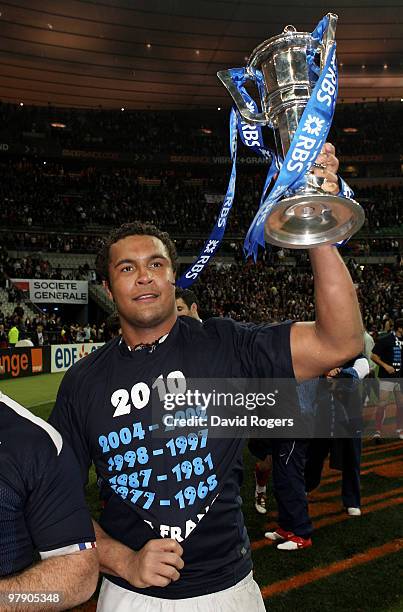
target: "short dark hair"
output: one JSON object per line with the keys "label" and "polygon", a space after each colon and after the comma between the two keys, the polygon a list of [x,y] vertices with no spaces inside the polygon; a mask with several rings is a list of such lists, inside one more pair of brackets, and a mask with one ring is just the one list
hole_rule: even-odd
{"label": "short dark hair", "polygon": [[403,318],[399,318],[394,321],[394,329],[397,330],[399,328],[403,328]]}
{"label": "short dark hair", "polygon": [[175,299],[182,299],[188,308],[192,308],[191,307],[194,302],[197,306],[198,305],[198,301],[196,296],[194,292],[192,290],[188,289],[184,289],[180,287],[176,287],[175,292]]}
{"label": "short dark hair", "polygon": [[167,250],[172,266],[174,273],[177,269],[177,255],[176,248],[168,233],[158,229],[156,226],[150,223],[135,222],[126,223],[115,229],[103,241],[96,257],[96,270],[101,279],[106,280],[109,284],[109,254],[111,246],[120,240],[130,236],[140,235],[151,236],[155,237],[163,243]]}

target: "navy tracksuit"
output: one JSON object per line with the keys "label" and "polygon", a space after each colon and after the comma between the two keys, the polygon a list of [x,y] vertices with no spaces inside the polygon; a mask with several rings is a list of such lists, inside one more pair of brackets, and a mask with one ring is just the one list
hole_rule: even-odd
{"label": "navy tracksuit", "polygon": [[[313,530],[312,523],[309,516],[308,505],[305,489],[305,480],[304,476],[306,456],[309,441],[305,439],[290,439],[275,438],[271,439],[254,439],[249,442],[249,450],[262,461],[268,454],[272,454],[272,477],[273,493],[277,502],[278,510],[278,525],[286,531],[290,531],[303,538],[309,538]],[[314,420],[317,378],[297,385],[297,391],[301,412],[304,416],[307,424]]]}
{"label": "navy tracksuit", "polygon": [[362,422],[361,410],[362,406],[361,390],[357,380],[350,377],[346,368],[352,366],[355,360],[345,365],[342,371],[346,372],[340,386],[335,379],[334,385],[325,383],[320,386],[317,400],[318,408],[317,418],[323,421],[328,420],[329,438],[316,438],[310,441],[307,452],[305,471],[306,492],[311,491],[319,486],[325,458],[330,455],[330,468],[342,470],[342,500],[345,507],[360,507],[361,503],[360,488],[360,467],[362,442],[361,438]]}
{"label": "navy tracksuit", "polygon": [[362,443],[361,438],[356,438],[350,439],[345,438],[341,439],[315,439],[310,442],[307,451],[305,470],[305,480],[307,493],[319,487],[324,461],[330,453],[330,465],[332,468],[342,470],[342,499],[344,507],[360,507],[361,503],[360,488],[360,471],[361,449]]}
{"label": "navy tracksuit", "polygon": [[305,469],[306,453],[309,442],[303,439],[290,440],[286,439],[272,439],[272,469],[273,491],[278,507],[278,523],[281,528],[287,531],[291,531],[300,537],[309,538],[313,530],[312,523],[309,516],[308,505],[305,489],[304,473]]}

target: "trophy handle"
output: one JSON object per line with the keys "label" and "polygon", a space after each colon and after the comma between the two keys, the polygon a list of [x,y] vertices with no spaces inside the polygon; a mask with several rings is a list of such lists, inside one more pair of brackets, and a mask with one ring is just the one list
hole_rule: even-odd
{"label": "trophy handle", "polygon": [[335,40],[335,33],[338,19],[338,15],[332,13],[328,13],[327,16],[329,18],[328,25],[324,34],[322,43],[323,47],[321,55],[320,68],[322,71],[324,67],[331,49],[331,47]]}
{"label": "trophy handle", "polygon": [[[246,103],[238,89],[234,83],[229,70],[223,70],[216,73],[218,77],[227,89],[232,97],[241,115],[246,122],[252,124],[267,125],[269,122],[265,113],[255,113],[249,110]],[[249,80],[253,80],[254,77],[248,76]]]}

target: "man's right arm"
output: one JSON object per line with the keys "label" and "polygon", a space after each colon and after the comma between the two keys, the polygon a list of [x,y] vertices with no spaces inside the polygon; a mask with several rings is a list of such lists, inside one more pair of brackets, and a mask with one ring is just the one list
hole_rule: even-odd
{"label": "man's right arm", "polygon": [[[57,611],[70,609],[88,600],[95,591],[98,578],[98,557],[96,549],[92,549],[71,554],[53,557],[43,560],[27,569],[21,573],[8,578],[0,578],[0,612],[6,612],[10,610],[17,612],[31,610],[38,612],[45,610]],[[8,596],[20,594],[43,594],[59,596],[60,601],[55,601],[55,596],[51,602],[30,604],[24,603],[9,604]]]}
{"label": "man's right arm", "polygon": [[99,555],[101,572],[121,577],[135,587],[140,588],[146,588],[150,586],[164,587],[180,578],[179,571],[185,566],[182,558],[183,550],[179,543],[172,539],[153,539],[148,541],[139,551],[135,551],[109,536],[100,526],[97,522],[93,520],[94,529],[96,534],[97,547]]}

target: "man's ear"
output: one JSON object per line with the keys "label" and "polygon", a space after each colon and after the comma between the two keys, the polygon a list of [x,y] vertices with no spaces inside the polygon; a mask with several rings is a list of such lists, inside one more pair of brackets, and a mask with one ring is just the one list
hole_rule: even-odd
{"label": "man's ear", "polygon": [[110,299],[113,301],[114,301],[113,295],[110,289],[109,283],[107,280],[103,280],[102,283],[103,289],[104,287],[105,292],[109,298]]}
{"label": "man's ear", "polygon": [[192,303],[191,308],[190,307],[191,312],[192,312],[198,315],[198,308],[196,303],[194,303],[196,302]]}

